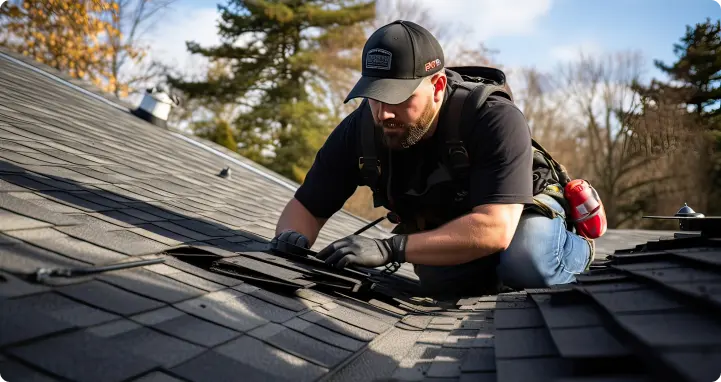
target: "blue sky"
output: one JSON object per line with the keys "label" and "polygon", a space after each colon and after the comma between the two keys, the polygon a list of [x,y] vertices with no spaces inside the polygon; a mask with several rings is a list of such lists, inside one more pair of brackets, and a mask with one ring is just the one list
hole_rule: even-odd
{"label": "blue sky", "polygon": [[[581,47],[590,54],[628,49],[640,49],[647,60],[647,68],[650,75],[660,75],[652,66],[652,59],[673,60],[673,45],[683,35],[686,25],[701,22],[709,17],[713,20],[721,19],[721,6],[713,0],[465,0],[393,0],[398,1],[411,1],[430,10],[437,22],[464,23],[473,33],[463,38],[464,43],[484,42],[489,47],[498,51],[495,60],[506,67],[534,66],[542,70],[551,70],[559,60],[568,59]],[[158,26],[152,40],[152,54],[166,61],[187,67],[193,66],[185,50],[184,40],[191,39],[210,45],[217,41],[215,23],[217,17],[216,0],[178,0],[172,13]]]}
{"label": "blue sky", "polygon": [[674,61],[673,46],[685,32],[686,25],[692,25],[709,17],[713,20],[721,19],[721,6],[712,0],[606,0],[602,1],[590,0],[554,0],[547,14],[540,16],[536,21],[535,33],[520,35],[496,36],[486,40],[489,47],[500,50],[497,59],[503,64],[513,66],[535,65],[542,68],[551,68],[558,57],[552,53],[578,48],[585,45],[587,50],[613,51],[627,49],[640,49],[648,61],[649,73],[659,75],[652,66],[652,59],[661,59],[668,63]]}

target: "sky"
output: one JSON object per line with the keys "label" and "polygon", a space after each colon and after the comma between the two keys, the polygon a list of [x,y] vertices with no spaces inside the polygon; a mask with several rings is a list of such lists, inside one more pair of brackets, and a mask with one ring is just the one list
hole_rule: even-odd
{"label": "sky", "polygon": [[[653,59],[661,59],[670,64],[674,59],[673,46],[685,32],[686,25],[702,22],[708,17],[714,20],[721,18],[721,5],[714,0],[446,0],[415,0],[430,10],[432,15],[439,21],[465,24],[471,33],[463,40],[475,47],[480,41],[496,52],[494,60],[506,68],[532,67],[549,72],[560,62],[574,58],[580,48],[586,53],[595,54],[631,49],[643,52],[648,76],[661,76],[660,72],[653,67]],[[217,10],[214,0],[177,0],[172,11],[154,27],[153,33],[148,35],[152,56],[190,70],[197,67],[203,60],[190,57],[185,48],[185,40],[193,40],[203,44],[217,44],[216,28]]]}

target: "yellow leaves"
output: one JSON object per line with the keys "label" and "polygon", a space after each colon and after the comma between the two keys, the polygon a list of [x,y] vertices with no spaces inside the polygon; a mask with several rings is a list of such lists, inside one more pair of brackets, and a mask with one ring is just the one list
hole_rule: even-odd
{"label": "yellow leaves", "polygon": [[16,6],[13,6],[9,8],[8,14],[10,18],[15,18],[20,17],[22,13],[21,13],[20,9]]}
{"label": "yellow leaves", "polygon": [[127,54],[130,59],[137,60],[145,58],[145,50],[138,47],[120,44],[116,47],[109,42],[122,42],[121,32],[118,28],[120,7],[116,0],[23,0],[10,7],[3,16],[5,23],[0,38],[8,40],[7,47],[25,55],[32,57],[38,61],[64,71],[73,77],[87,79],[108,90],[126,94],[130,93],[129,87],[113,77],[113,58],[115,54]]}
{"label": "yellow leaves", "polygon": [[129,85],[125,84],[120,84],[116,86],[120,97],[126,97],[128,96],[130,92],[130,88]]}
{"label": "yellow leaves", "polygon": [[39,43],[42,44],[46,42],[46,35],[38,31],[34,31],[31,36]]}

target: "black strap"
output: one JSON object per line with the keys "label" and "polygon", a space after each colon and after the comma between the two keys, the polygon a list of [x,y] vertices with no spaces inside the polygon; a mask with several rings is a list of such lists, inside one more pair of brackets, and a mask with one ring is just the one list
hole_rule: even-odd
{"label": "black strap", "polygon": [[370,107],[365,99],[361,106],[362,113],[360,118],[361,142],[362,155],[359,159],[359,167],[363,184],[367,185],[371,190],[376,191],[381,172],[381,162],[376,153],[376,143],[375,126],[372,117],[369,113]]}
{"label": "black strap", "polygon": [[[441,119],[445,140],[446,157],[449,165],[454,174],[454,178],[461,179],[466,178],[470,164],[470,160],[461,136],[466,134],[465,128],[472,124],[478,106],[483,105],[492,94],[500,92],[511,98],[502,86],[472,82],[462,82],[454,87],[449,97],[449,104]],[[466,103],[469,98],[475,102]]]}
{"label": "black strap", "polygon": [[445,152],[444,155],[451,170],[454,174],[454,178],[458,177],[462,177],[466,174],[470,164],[468,154],[460,135],[460,125],[462,121],[463,112],[465,103],[472,90],[463,83],[454,87],[449,97],[448,104],[440,124],[445,138],[444,145]]}

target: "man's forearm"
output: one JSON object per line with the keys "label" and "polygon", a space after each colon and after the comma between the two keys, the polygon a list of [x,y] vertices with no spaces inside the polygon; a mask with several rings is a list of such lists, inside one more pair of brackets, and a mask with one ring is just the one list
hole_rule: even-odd
{"label": "man's forearm", "polygon": [[490,215],[479,213],[472,213],[456,219],[436,229],[409,235],[406,245],[406,262],[415,264],[434,265],[453,265],[465,263],[504,250],[510,240],[507,224]]}
{"label": "man's forearm", "polygon": [[286,206],[277,222],[275,235],[279,235],[282,231],[289,229],[304,235],[308,240],[311,247],[314,244],[320,231],[327,219],[319,219],[315,217],[297,200],[294,197]]}

